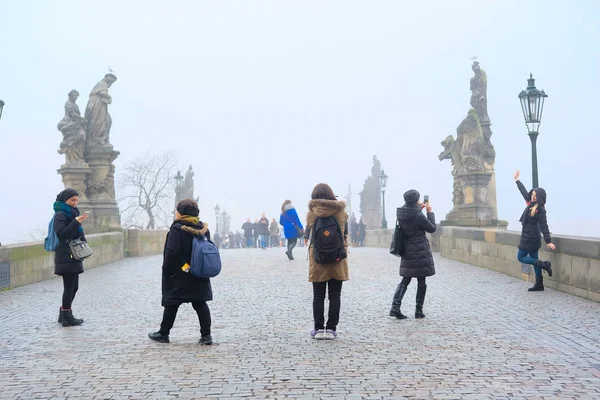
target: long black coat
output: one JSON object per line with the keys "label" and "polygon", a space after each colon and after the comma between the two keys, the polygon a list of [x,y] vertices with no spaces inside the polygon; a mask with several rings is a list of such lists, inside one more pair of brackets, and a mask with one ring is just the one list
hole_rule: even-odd
{"label": "long black coat", "polygon": [[403,233],[404,253],[401,258],[400,273],[401,277],[425,277],[434,275],[435,271],[434,262],[429,242],[426,236],[426,232],[431,233],[436,231],[435,217],[433,213],[427,213],[427,217],[422,213],[419,205],[405,205],[397,210],[397,215],[398,223],[403,225]]}
{"label": "long black coat", "polygon": [[210,279],[203,279],[197,278],[181,270],[181,267],[186,263],[190,263],[191,259],[192,245],[193,237],[203,235],[210,239],[210,234],[207,228],[201,222],[197,225],[181,221],[178,221],[173,223],[167,236],[163,254],[162,277],[162,306],[176,306],[188,302],[192,302],[209,301],[213,299],[212,289]]}
{"label": "long black coat", "polygon": [[[521,181],[517,181],[518,188],[526,202],[527,206],[522,215],[520,221],[522,224],[522,232],[519,245],[519,249],[531,253],[538,251],[541,247],[541,233],[546,243],[551,243],[551,236],[547,221],[547,216],[545,208],[546,198],[546,193],[544,189],[540,188],[532,189],[529,193]],[[531,210],[535,203],[531,203],[531,195],[534,190],[536,192],[538,208],[533,216],[531,216]]]}
{"label": "long black coat", "polygon": [[59,239],[59,243],[56,249],[54,258],[56,275],[79,274],[84,272],[82,261],[72,258],[68,241],[77,239],[86,240],[84,233],[79,231],[80,223],[72,216],[71,218],[62,212],[56,212],[54,216],[54,230]]}

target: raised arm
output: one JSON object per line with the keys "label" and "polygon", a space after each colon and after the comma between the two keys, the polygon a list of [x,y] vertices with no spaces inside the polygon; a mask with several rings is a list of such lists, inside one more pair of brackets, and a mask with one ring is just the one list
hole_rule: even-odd
{"label": "raised arm", "polygon": [[520,175],[520,171],[518,170],[514,173],[514,178],[516,182],[518,188],[526,202],[530,202],[531,198],[529,193],[523,184],[519,179]]}

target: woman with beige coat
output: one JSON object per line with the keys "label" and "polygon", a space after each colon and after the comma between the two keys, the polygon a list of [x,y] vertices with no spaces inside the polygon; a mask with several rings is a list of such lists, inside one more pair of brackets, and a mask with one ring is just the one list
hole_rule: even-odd
{"label": "woman with beige coat", "polygon": [[[343,201],[338,201],[329,185],[322,183],[314,187],[309,205],[305,238],[306,245],[310,237],[311,241],[308,251],[309,257],[309,282],[312,282],[314,295],[313,302],[314,330],[311,331],[311,336],[315,339],[326,339],[331,340],[337,337],[336,331],[340,312],[342,283],[349,279],[347,252],[348,245],[347,238],[348,230],[347,225],[348,215],[345,210],[346,205]],[[329,298],[329,309],[327,322],[325,325],[324,312],[325,295],[328,288]],[[323,248],[319,248],[319,243],[323,243],[321,237],[331,245],[326,247],[331,252],[323,253]],[[315,252],[315,242],[317,247]],[[332,259],[330,254],[334,254]]]}

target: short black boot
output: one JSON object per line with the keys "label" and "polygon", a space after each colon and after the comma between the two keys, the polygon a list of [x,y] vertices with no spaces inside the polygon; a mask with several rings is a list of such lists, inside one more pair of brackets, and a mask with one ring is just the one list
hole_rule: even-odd
{"label": "short black boot", "polygon": [[157,332],[153,332],[148,334],[148,337],[152,340],[162,343],[170,343],[169,335],[168,334],[164,334],[159,331]]}
{"label": "short black boot", "polygon": [[210,335],[202,335],[198,343],[198,344],[205,345],[212,345],[213,343],[212,336]]}
{"label": "short black boot", "polygon": [[425,318],[425,314],[423,312],[423,308],[426,292],[427,285],[418,285],[417,289],[416,300],[415,318]]}
{"label": "short black boot", "polygon": [[71,309],[67,310],[62,309],[62,319],[61,323],[63,327],[76,326],[83,324],[84,320],[82,319],[78,319],[73,316],[72,311]]}
{"label": "short black boot", "polygon": [[538,291],[544,291],[543,280],[543,278],[540,274],[540,276],[536,276],[535,283],[532,287],[527,290],[531,292]]}
{"label": "short black boot", "polygon": [[59,310],[58,323],[61,324],[63,319],[62,307],[59,307]]}
{"label": "short black boot", "polygon": [[401,312],[401,303],[404,296],[407,290],[407,285],[400,283],[397,287],[394,295],[392,305],[390,310],[389,315],[395,317],[399,319],[405,319],[408,317]]}
{"label": "short black boot", "polygon": [[547,272],[550,278],[551,277],[552,277],[553,272],[551,266],[551,262],[549,261],[544,261],[536,260],[534,264],[534,266],[539,268]]}

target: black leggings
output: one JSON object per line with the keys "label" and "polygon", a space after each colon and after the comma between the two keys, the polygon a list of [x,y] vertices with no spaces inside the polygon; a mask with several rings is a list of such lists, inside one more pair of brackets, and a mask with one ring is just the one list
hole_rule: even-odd
{"label": "black leggings", "polygon": [[62,308],[66,310],[71,309],[73,301],[78,290],[79,274],[66,274],[62,275],[64,288],[63,292],[62,301]]}
{"label": "black leggings", "polygon": [[[313,308],[314,326],[315,330],[328,329],[335,331],[338,323],[341,305],[341,291],[343,281],[332,279],[326,282],[313,282],[313,291],[314,295],[313,300]],[[325,327],[324,314],[324,307],[326,291],[327,286],[328,287],[329,297],[329,309],[327,323]]]}
{"label": "black leggings", "polygon": [[[426,284],[426,277],[417,277],[417,281],[419,286],[422,286]],[[411,277],[403,277],[401,284],[403,284],[407,286],[409,285],[412,279]]]}
{"label": "black leggings", "polygon": [[[200,326],[201,336],[211,335],[211,317],[210,310],[207,303],[204,301],[200,301],[191,303],[198,316]],[[179,305],[174,306],[168,306],[164,307],[163,320],[161,324],[160,331],[161,334],[168,335],[174,324]]]}

